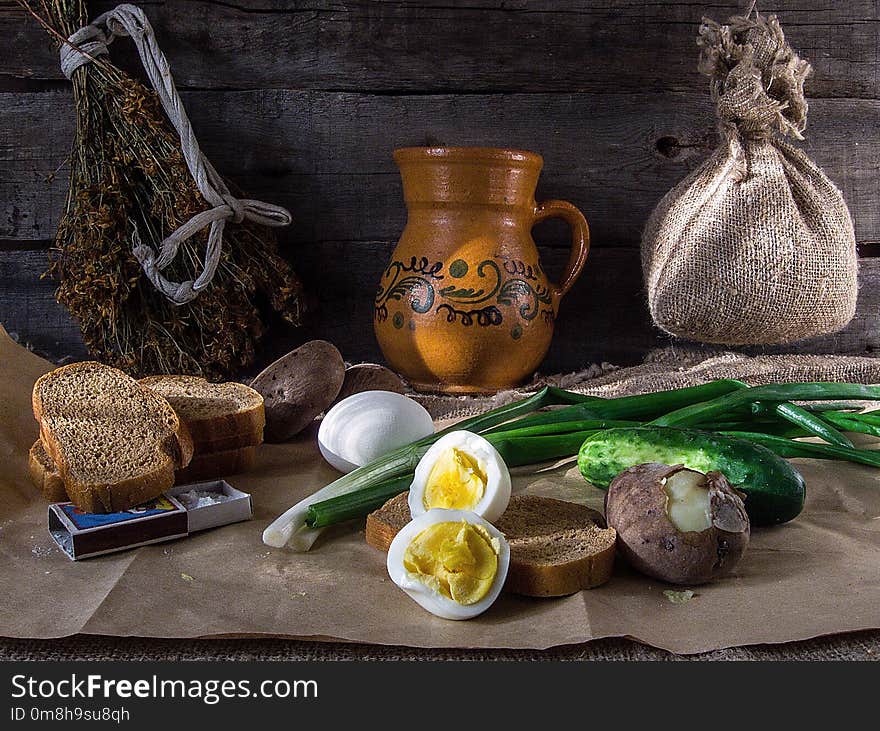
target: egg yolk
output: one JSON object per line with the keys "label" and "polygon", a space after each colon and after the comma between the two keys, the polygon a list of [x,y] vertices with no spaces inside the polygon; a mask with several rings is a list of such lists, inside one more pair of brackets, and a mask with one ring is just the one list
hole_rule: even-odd
{"label": "egg yolk", "polygon": [[432,525],[417,535],[405,550],[403,562],[405,569],[434,591],[462,605],[470,605],[478,602],[489,593],[497,573],[499,544],[483,527],[462,521],[458,522],[443,522]]}
{"label": "egg yolk", "polygon": [[487,479],[476,458],[456,448],[450,448],[440,454],[433,466],[427,479],[423,496],[423,501],[425,509],[438,508],[472,510],[482,498],[485,491]]}

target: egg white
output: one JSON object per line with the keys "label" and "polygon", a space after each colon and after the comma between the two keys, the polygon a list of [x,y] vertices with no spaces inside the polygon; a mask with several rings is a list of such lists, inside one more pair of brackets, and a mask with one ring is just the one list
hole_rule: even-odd
{"label": "egg white", "polygon": [[424,495],[429,477],[436,461],[447,449],[455,448],[475,458],[487,479],[483,497],[469,510],[491,522],[497,520],[507,508],[511,495],[511,478],[505,462],[493,445],[480,435],[465,431],[454,431],[442,437],[430,447],[418,463],[409,492],[408,500],[411,516],[415,518],[426,513],[424,502]]}
{"label": "egg white", "polygon": [[433,420],[425,408],[415,401],[401,394],[385,391],[365,391],[347,397],[332,407],[322,419],[318,432],[318,444],[322,455],[326,461],[341,472],[348,473],[395,449],[434,433]]}
{"label": "egg white", "polygon": [[[473,618],[486,611],[495,601],[502,590],[508,571],[510,559],[510,547],[504,535],[488,521],[469,511],[435,508],[410,521],[395,537],[388,551],[386,564],[389,576],[394,583],[426,610],[439,617],[451,620],[464,620]],[[490,536],[498,540],[497,571],[489,592],[479,601],[470,605],[463,605],[430,588],[404,567],[404,556],[407,548],[418,535],[430,526],[438,523],[462,521],[484,528]]]}

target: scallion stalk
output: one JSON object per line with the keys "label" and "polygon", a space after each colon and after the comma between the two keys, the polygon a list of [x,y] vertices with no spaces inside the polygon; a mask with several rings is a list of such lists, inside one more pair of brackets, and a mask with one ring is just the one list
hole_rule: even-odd
{"label": "scallion stalk", "polygon": [[307,524],[308,508],[311,503],[355,492],[413,472],[419,460],[431,445],[422,440],[396,450],[343,476],[294,505],[274,521],[264,531],[262,537],[264,543],[270,546],[280,548],[288,545],[295,550],[305,551],[309,550],[320,533],[320,529],[312,529]]}
{"label": "scallion stalk", "polygon": [[759,402],[753,403],[753,412],[759,414],[772,413],[802,429],[810,435],[819,437],[830,444],[851,448],[854,446],[850,440],[821,416],[811,413],[805,409],[790,402],[776,403]]}
{"label": "scallion stalk", "polygon": [[737,390],[748,387],[741,382],[731,379],[723,379],[696,386],[682,388],[673,390],[578,403],[556,410],[524,417],[509,425],[496,426],[489,433],[505,431],[511,428],[520,428],[574,421],[606,419],[619,420],[639,420],[656,417],[688,405],[700,404]]}
{"label": "scallion stalk", "polygon": [[447,433],[460,430],[471,431],[475,433],[483,433],[491,428],[496,427],[503,430],[505,424],[525,414],[529,414],[547,406],[562,406],[604,402],[607,400],[598,397],[579,394],[555,387],[546,386],[532,396],[463,420],[431,436],[424,438],[432,443]]}
{"label": "scallion stalk", "polygon": [[318,529],[360,517],[380,507],[392,498],[409,489],[413,476],[412,473],[356,491],[310,504],[307,509],[306,525],[313,529]]}
{"label": "scallion stalk", "polygon": [[852,421],[856,421],[861,423],[880,427],[880,412],[875,411],[858,413],[848,412],[833,411],[823,414],[823,418],[826,418],[836,424],[839,420]]}
{"label": "scallion stalk", "polygon": [[[593,422],[596,428],[570,432],[566,434],[539,436],[525,436],[514,432],[488,435],[487,439],[498,450],[508,467],[516,467],[574,456],[586,438],[605,428],[613,428],[610,422]],[[412,480],[412,473],[352,492],[312,503],[307,508],[306,525],[310,528],[322,528],[337,523],[363,516],[409,488]]]}
{"label": "scallion stalk", "polygon": [[866,415],[849,413],[831,412],[827,412],[823,414],[823,418],[831,422],[838,428],[846,432],[859,433],[880,437],[880,422],[874,418],[867,420],[858,417]]}
{"label": "scallion stalk", "polygon": [[519,426],[521,421],[510,422],[502,429],[498,430],[494,429],[483,433],[484,437],[493,443],[501,438],[514,438],[562,435],[573,432],[588,431],[595,431],[605,429],[640,426],[643,422],[628,420],[594,419],[586,419],[575,421],[561,421],[557,423],[550,423],[523,427]]}
{"label": "scallion stalk", "polygon": [[320,529],[308,526],[309,506],[313,503],[371,488],[413,472],[417,463],[430,446],[442,436],[456,430],[481,431],[504,423],[544,406],[582,403],[603,400],[595,397],[581,395],[553,387],[545,387],[530,397],[464,420],[448,428],[398,449],[338,479],[299,502],[283,513],[264,530],[262,538],[265,544],[280,548],[287,545],[295,550],[308,551],[320,534]]}
{"label": "scallion stalk", "polygon": [[722,432],[723,434],[748,440],[766,447],[780,456],[788,458],[805,458],[839,460],[880,467],[880,451],[851,448],[835,445],[810,442],[803,442],[770,435],[752,432]]}
{"label": "scallion stalk", "polygon": [[713,420],[738,408],[756,401],[773,401],[778,402],[853,399],[875,400],[880,399],[880,387],[846,383],[793,383],[789,384],[770,384],[741,390],[737,390],[709,401],[689,405],[654,419],[651,425],[687,427]]}

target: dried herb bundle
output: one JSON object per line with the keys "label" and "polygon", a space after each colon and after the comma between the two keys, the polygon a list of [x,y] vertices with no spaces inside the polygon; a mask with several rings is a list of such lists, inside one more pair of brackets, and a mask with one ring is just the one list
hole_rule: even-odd
{"label": "dried herb bundle", "polygon": [[[137,375],[152,373],[191,373],[219,379],[251,364],[264,330],[263,315],[271,307],[292,324],[299,324],[302,312],[302,287],[287,262],[280,257],[272,230],[249,221],[226,224],[222,257],[212,283],[193,300],[181,306],[170,303],[146,277],[132,250],[132,241],[148,242],[154,247],[195,214],[209,207],[196,186],[181,153],[178,135],[166,117],[155,93],[101,56],[74,71],[72,79],[77,116],[75,137],[70,160],[70,185],[48,272],[60,282],[55,297],[77,318],[85,342],[94,357]],[[18,0],[58,40],[65,39],[88,22],[85,0]],[[200,272],[208,232],[202,231],[185,242],[164,275],[175,281],[193,280]]]}

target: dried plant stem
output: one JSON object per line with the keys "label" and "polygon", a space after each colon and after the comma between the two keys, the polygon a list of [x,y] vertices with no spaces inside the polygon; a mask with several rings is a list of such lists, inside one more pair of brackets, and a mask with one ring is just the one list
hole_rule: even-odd
{"label": "dried plant stem", "polygon": [[[154,92],[110,63],[105,56],[75,70],[72,80],[76,111],[76,129],[70,161],[70,188],[52,252],[49,273],[60,282],[55,296],[78,320],[84,339],[94,357],[137,375],[152,373],[194,373],[213,378],[225,377],[251,364],[265,328],[260,303],[266,303],[290,323],[300,324],[302,313],[302,286],[286,261],[279,256],[274,236],[269,229],[252,223],[226,224],[222,258],[212,284],[187,305],[175,306],[151,286],[132,252],[132,243],[138,240],[157,248],[163,239],[194,215],[208,207],[194,183],[180,151],[177,134],[165,116]],[[17,0],[60,43],[89,21],[85,0]],[[197,278],[207,238],[204,231],[185,242],[164,275],[175,281]]]}

